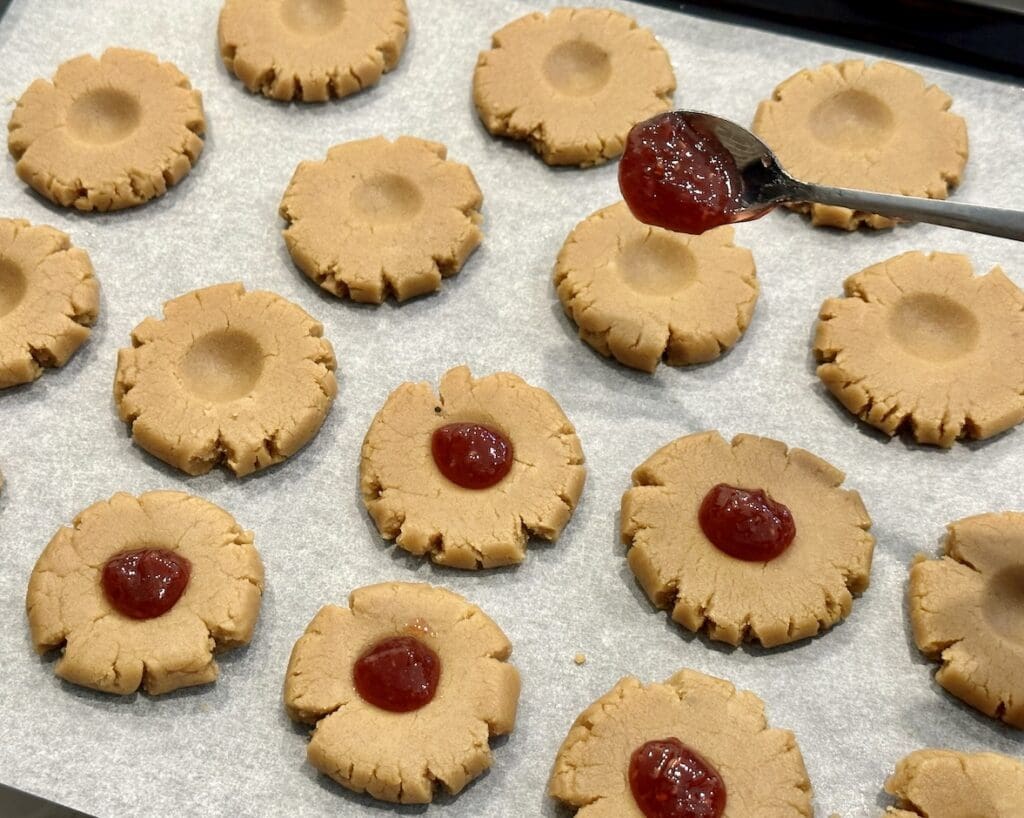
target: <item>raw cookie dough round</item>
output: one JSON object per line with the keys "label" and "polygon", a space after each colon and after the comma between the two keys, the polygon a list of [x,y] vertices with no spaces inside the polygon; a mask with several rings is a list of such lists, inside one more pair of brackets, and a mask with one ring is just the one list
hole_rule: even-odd
{"label": "raw cookie dough round", "polygon": [[240,283],[231,283],[193,291],[165,303],[163,320],[148,317],[132,331],[132,347],[119,350],[114,393],[121,419],[129,423],[134,442],[153,455],[191,475],[203,474],[222,462],[239,477],[289,458],[317,434],[337,393],[334,352],[330,343],[322,337],[322,326],[297,305],[276,294],[263,291],[246,292]]}
{"label": "raw cookie dough round", "polygon": [[25,220],[0,219],[0,389],[33,381],[41,375],[43,367],[62,367],[90,335],[89,327],[96,321],[99,305],[99,286],[87,253],[73,246],[65,233],[48,226],[32,226]]}
{"label": "raw cookie dough round", "polygon": [[408,30],[408,13],[405,0],[226,0],[220,14],[218,33],[220,53],[229,72],[238,77],[249,90],[277,100],[321,101],[348,96],[376,84],[383,73],[395,69],[405,44]]}
{"label": "raw cookie dough round", "polygon": [[890,435],[909,429],[918,442],[950,447],[960,437],[988,438],[1024,420],[1024,295],[997,266],[985,276],[975,277],[969,259],[957,254],[909,252],[876,264],[848,278],[844,286],[846,297],[827,300],[822,306],[814,343],[819,378],[849,411]]}
{"label": "raw cookie dough round", "polygon": [[[936,85],[926,86],[924,78],[911,69],[883,60],[868,66],[863,61],[853,60],[802,71],[777,86],[771,99],[760,103],[752,127],[777,155],[782,166],[797,179],[820,184],[923,197],[945,199],[951,186],[958,184],[968,156],[966,122],[948,110],[953,100]],[[811,214],[811,223],[853,230],[862,225],[874,228],[889,228],[896,223],[889,218],[837,206],[801,203],[792,207]]]}
{"label": "raw cookie dough round", "polygon": [[[628,563],[651,601],[660,608],[672,608],[672,618],[694,633],[705,627],[710,638],[736,645],[745,639],[755,639],[768,648],[809,637],[830,627],[851,613],[853,592],[858,594],[868,587],[874,539],[868,532],[871,521],[857,491],[840,489],[844,474],[815,455],[766,438],[739,434],[728,444],[716,430],[682,437],[661,448],[632,473],[633,487],[624,494],[621,507],[622,540],[629,546]],[[700,526],[697,513],[707,492],[722,483],[750,490],[759,489],[791,511],[797,532],[789,548],[768,562],[750,562],[729,556],[710,543]]]}
{"label": "raw cookie dough round", "polygon": [[162,194],[188,174],[202,152],[205,123],[200,92],[193,90],[187,78],[170,62],[161,63],[155,55],[142,51],[111,47],[98,60],[87,54],[61,64],[52,81],[35,80],[20,98],[9,123],[9,151],[16,160],[16,174],[39,193],[57,204],[85,211],[117,210],[139,205]]}
{"label": "raw cookie dough round", "polygon": [[631,17],[607,8],[556,8],[547,15],[535,11],[506,25],[492,36],[492,50],[480,53],[474,75],[474,100],[481,119],[490,133],[528,141],[547,164],[591,166],[621,155],[631,126],[669,108],[676,83],[669,56],[650,31],[639,27]]}
{"label": "raw cookie dough round", "polygon": [[[374,419],[364,440],[360,464],[362,499],[381,534],[412,554],[429,556],[436,563],[467,569],[513,564],[523,561],[528,534],[555,541],[568,521],[582,492],[585,476],[583,452],[572,425],[550,393],[530,385],[514,374],[501,372],[475,380],[466,365],[449,370],[441,380],[439,395],[426,383],[405,383],[393,391]],[[443,476],[433,459],[431,441],[434,430],[448,424],[464,422],[482,424],[501,431],[512,443],[514,462],[506,477],[488,489],[461,488]]]}
{"label": "raw cookie dough round", "polygon": [[675,738],[710,762],[724,781],[727,795],[726,815],[730,818],[812,818],[811,787],[795,736],[789,731],[768,727],[762,701],[752,692],[738,691],[727,681],[684,668],[663,683],[644,686],[634,677],[625,677],[577,718],[556,757],[549,783],[549,795],[578,809],[577,818],[644,818],[632,794],[628,776],[632,752],[647,742]]}
{"label": "raw cookie dough round", "polygon": [[931,561],[920,555],[910,571],[909,604],[915,642],[924,654],[943,663],[935,678],[944,689],[981,711],[1024,730],[1024,512],[1005,512],[972,516],[950,524],[944,546],[944,557]]}
{"label": "raw cookie dough round", "polygon": [[914,752],[899,761],[893,774],[885,783],[885,791],[901,800],[900,808],[890,808],[885,814],[890,818],[965,818],[1024,818],[1024,764],[1013,758],[993,753],[964,753],[943,749],[922,749]]}
{"label": "raw cookie dough round", "polygon": [[[427,803],[433,799],[435,785],[440,784],[450,793],[457,793],[492,764],[488,737],[510,733],[514,726],[520,689],[519,672],[505,661],[513,649],[503,631],[480,609],[449,590],[416,583],[385,583],[357,589],[349,596],[349,608],[328,605],[319,611],[293,649],[285,681],[284,703],[292,719],[316,725],[308,749],[308,762],[347,788],[390,802]],[[440,659],[440,677],[434,698],[420,709],[405,713],[385,711],[365,701],[356,690],[352,671],[358,658],[380,640],[408,635],[426,644]]]}
{"label": "raw cookie dough round", "polygon": [[360,302],[381,303],[389,293],[400,301],[440,289],[442,277],[454,276],[483,238],[480,230],[482,194],[469,167],[446,159],[446,146],[403,135],[393,142],[381,137],[344,143],[331,147],[324,162],[300,162],[282,199],[279,213],[289,224],[283,232],[292,260],[310,278],[330,293]]}
{"label": "raw cookie dough round", "polygon": [[605,356],[612,356],[628,366],[652,373],[663,358],[671,366],[711,361],[737,342],[749,323],[759,293],[753,258],[749,250],[733,245],[733,227],[719,227],[695,237],[648,226],[636,220],[623,201],[596,212],[575,227],[564,243],[555,267],[554,280],[565,311],[578,324],[580,338]]}
{"label": "raw cookie dough round", "polygon": [[[70,682],[109,693],[131,694],[141,686],[150,694],[161,694],[183,687],[213,682],[219,675],[213,653],[249,643],[258,616],[263,584],[263,569],[250,532],[243,531],[229,513],[203,499],[179,492],[157,491],[135,497],[121,492],[80,512],[70,527],[62,527],[46,547],[31,574],[26,601],[33,645],[40,654],[64,645],[63,656],[55,663],[55,674]],[[183,594],[169,611],[153,619],[132,619],[116,611],[107,600],[99,580],[105,563],[118,554],[144,548],[166,549],[181,554],[191,562],[191,575]]]}

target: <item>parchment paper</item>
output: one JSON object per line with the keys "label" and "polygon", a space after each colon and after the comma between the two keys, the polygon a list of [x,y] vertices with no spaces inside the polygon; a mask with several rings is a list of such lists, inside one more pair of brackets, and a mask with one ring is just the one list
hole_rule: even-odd
{"label": "parchment paper", "polygon": [[[544,794],[555,752],[576,715],[624,674],[659,681],[683,665],[721,676],[765,698],[771,724],[796,731],[822,815],[876,816],[887,802],[881,784],[903,754],[926,745],[1021,754],[1021,737],[946,696],[911,643],[904,601],[907,567],[916,552],[936,553],[946,522],[972,514],[1020,507],[1024,429],[945,452],[889,440],[857,423],[825,392],[815,376],[809,342],[819,306],[853,271],[913,248],[968,253],[982,271],[999,262],[1024,285],[1024,245],[926,226],[852,235],[813,229],[797,215],[779,213],[739,228],[737,238],[755,253],[763,292],[752,325],[736,349],[716,364],[647,376],[605,361],[581,343],[557,303],[549,276],[562,241],[579,219],[618,198],[614,164],[593,170],[551,170],[526,149],[491,137],[479,124],[469,96],[472,70],[492,31],[530,10],[555,7],[553,0],[409,0],[413,32],[400,66],[371,91],[328,105],[286,106],[251,95],[222,66],[216,47],[217,2],[130,3],[113,0],[14,0],[0,22],[0,96],[5,120],[28,83],[75,55],[119,44],[150,50],[178,65],[203,92],[210,130],[200,163],[183,183],[155,203],[119,214],[85,216],[52,207],[18,181],[8,156],[0,173],[0,213],[65,229],[91,256],[103,288],[101,317],[92,338],[67,366],[30,385],[0,393],[0,465],[7,479],[0,504],[0,780],[99,815],[360,815],[392,810],[335,785],[305,764],[306,732],[290,723],[280,703],[283,675],[292,645],[321,604],[344,602],[351,588],[384,580],[420,580],[446,585],[484,607],[509,634],[524,683],[518,725],[509,739],[496,742],[494,768],[458,797],[397,813],[472,817],[564,814]],[[710,428],[770,436],[816,452],[844,470],[867,504],[878,540],[872,582],[848,621],[822,637],[779,650],[729,649],[685,633],[647,602],[626,566],[618,535],[618,506],[633,467],[676,436]],[[87,505],[123,489],[135,493],[161,488],[191,491],[223,506],[254,532],[268,574],[261,618],[251,647],[223,655],[217,684],[157,698],[102,696],[62,683],[31,650],[23,605],[31,567],[54,532]],[[464,361],[480,374],[507,368],[552,391],[578,429],[590,472],[580,507],[557,545],[536,545],[518,568],[475,573],[438,569],[384,545],[362,508],[357,491],[358,446],[388,392],[404,380],[436,381],[446,369]],[[236,280],[292,298],[323,322],[338,352],[341,395],[317,439],[297,456],[255,478],[240,481],[222,472],[190,480],[134,447],[111,402],[116,353],[136,324],[172,297],[199,286]],[[292,266],[279,233],[278,203],[298,160],[322,158],[331,144],[380,133],[416,135],[448,144],[452,158],[470,164],[485,194],[486,242],[440,293],[400,306],[358,307],[322,294]],[[801,68],[857,55],[850,51],[617,0],[605,0],[653,29],[670,53],[680,81],[675,102],[747,122],[776,84]],[[1019,87],[925,67],[923,73],[951,93],[970,128],[971,160],[957,199],[1024,209],[1024,97]]]}

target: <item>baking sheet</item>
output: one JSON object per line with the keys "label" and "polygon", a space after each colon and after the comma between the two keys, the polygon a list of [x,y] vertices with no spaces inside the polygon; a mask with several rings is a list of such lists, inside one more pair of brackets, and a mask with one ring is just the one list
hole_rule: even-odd
{"label": "baking sheet", "polygon": [[[943,746],[1021,755],[1021,738],[941,692],[911,641],[904,604],[906,569],[915,552],[935,553],[947,522],[971,514],[1020,507],[1024,429],[944,452],[889,440],[856,423],[818,384],[809,348],[817,309],[846,276],[871,263],[914,248],[968,253],[980,270],[999,263],[1024,286],[1024,245],[927,226],[851,235],[812,229],[797,215],[779,213],[737,229],[738,240],[753,249],[763,290],[751,328],[732,353],[710,365],[647,376],[606,361],[578,341],[555,298],[549,274],[564,237],[581,218],[618,198],[614,168],[551,170],[521,146],[490,138],[474,116],[469,87],[477,54],[501,24],[554,1],[409,0],[413,33],[399,68],[370,91],[328,106],[285,106],[251,95],[226,73],[215,50],[218,3],[206,0],[132,6],[116,0],[14,0],[0,22],[0,96],[5,120],[26,85],[73,55],[119,45],[148,49],[177,64],[203,92],[210,130],[202,158],[184,182],[156,203],[114,215],[80,215],[50,206],[17,181],[9,156],[0,175],[0,213],[58,226],[90,253],[102,286],[102,311],[94,335],[67,366],[26,387],[0,392],[0,466],[7,480],[0,500],[0,780],[98,815],[360,815],[393,808],[346,791],[305,765],[306,730],[292,725],[280,704],[283,675],[291,647],[317,609],[362,585],[385,580],[420,580],[445,585],[483,606],[508,633],[524,683],[517,729],[496,743],[493,769],[457,797],[398,813],[459,816],[564,815],[544,794],[549,764],[574,717],[625,673],[659,681],[683,665],[724,677],[764,698],[771,724],[795,730],[813,783],[819,815],[874,816],[887,804],[881,785],[898,758],[918,747]],[[767,435],[809,449],[842,468],[865,499],[878,541],[871,584],[846,623],[816,639],[774,651],[725,647],[685,633],[649,604],[631,577],[618,536],[618,506],[633,467],[675,436],[710,428]],[[53,533],[83,508],[118,491],[162,489],[188,490],[221,505],[254,532],[268,575],[261,617],[252,646],[223,655],[219,683],[166,696],[118,699],[62,683],[31,650],[22,602],[32,565]],[[404,380],[430,380],[464,361],[478,374],[509,368],[555,394],[582,437],[590,473],[582,501],[558,544],[534,546],[520,567],[475,573],[439,569],[384,544],[361,507],[357,489],[358,446],[388,392]],[[110,400],[116,353],[136,324],[170,298],[196,287],[234,280],[291,298],[323,322],[339,356],[340,397],[315,442],[283,465],[241,482],[223,472],[190,479],[134,448]],[[485,243],[440,293],[399,306],[360,307],[323,295],[292,266],[279,233],[278,202],[298,160],[321,158],[333,143],[376,134],[410,134],[447,143],[452,158],[470,164],[485,194]],[[758,102],[793,71],[856,53],[617,0],[605,0],[654,30],[671,55],[680,82],[675,103],[749,122]],[[958,199],[1023,209],[1024,98],[1021,88],[924,67],[925,76],[947,90],[970,125],[971,159]]]}

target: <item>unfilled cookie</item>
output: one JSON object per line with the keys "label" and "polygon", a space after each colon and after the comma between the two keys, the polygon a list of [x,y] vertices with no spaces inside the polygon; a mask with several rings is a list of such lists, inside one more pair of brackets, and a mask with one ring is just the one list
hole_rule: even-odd
{"label": "unfilled cookie", "polygon": [[[429,803],[438,785],[455,794],[492,765],[488,737],[509,733],[514,727],[520,687],[518,671],[506,662],[513,648],[500,628],[480,609],[455,593],[425,584],[388,583],[359,588],[350,595],[348,608],[331,605],[321,608],[294,647],[288,667],[284,695],[285,705],[292,719],[316,725],[308,749],[309,763],[347,788],[390,802]],[[376,704],[364,698],[365,682],[357,665],[375,652],[387,670],[402,674],[421,697],[414,709],[396,710],[398,699],[385,697]],[[423,694],[428,676],[421,663],[399,661],[398,643],[433,656],[433,688],[429,699]],[[402,678],[384,677],[396,689],[403,689]]]}
{"label": "unfilled cookie", "polygon": [[400,301],[440,289],[442,278],[455,275],[483,238],[480,230],[482,194],[469,167],[446,159],[447,151],[443,145],[403,135],[392,143],[383,137],[348,142],[330,148],[325,161],[299,163],[281,203],[280,214],[288,223],[283,235],[295,264],[310,278],[332,294],[361,302],[380,303],[390,294]]}
{"label": "unfilled cookie", "polygon": [[119,350],[114,393],[121,419],[129,424],[135,443],[155,456],[189,474],[202,474],[222,463],[239,477],[287,459],[315,436],[329,411],[337,391],[332,344],[322,337],[322,326],[297,305],[271,292],[247,292],[238,282],[196,290],[165,303],[163,319],[148,318],[132,331],[132,347]]}
{"label": "unfilled cookie", "polygon": [[[393,391],[374,419],[364,440],[360,465],[362,499],[381,534],[412,554],[426,555],[439,564],[470,569],[520,563],[524,558],[529,535],[555,541],[570,518],[582,491],[585,475],[583,452],[573,427],[551,394],[510,373],[498,373],[475,379],[465,365],[446,372],[437,393],[428,383],[405,383]],[[484,488],[467,488],[444,476],[433,453],[433,439],[440,429],[464,424],[497,431],[509,445],[504,462],[508,470],[498,482]]]}
{"label": "unfilled cookie", "polygon": [[759,292],[752,253],[733,244],[734,229],[724,226],[695,237],[648,226],[634,219],[625,203],[621,202],[597,211],[575,227],[566,240],[556,262],[554,280],[565,311],[578,324],[580,338],[605,356],[612,356],[628,366],[652,373],[662,359],[672,366],[712,361],[737,342],[749,324]]}
{"label": "unfilled cookie", "polygon": [[[630,779],[634,754],[647,743],[674,739],[700,756],[725,785],[725,815],[731,818],[792,818],[813,816],[811,787],[796,739],[791,732],[767,726],[763,702],[753,693],[737,690],[727,681],[685,669],[660,684],[643,685],[634,677],[625,677],[577,718],[556,757],[549,783],[549,795],[577,809],[577,818],[644,818]],[[674,765],[666,775],[684,776],[688,770]],[[713,815],[704,801],[702,811],[688,814]]]}
{"label": "unfilled cookie", "polygon": [[99,309],[99,286],[87,253],[73,246],[65,233],[48,226],[33,226],[25,220],[0,219],[0,389],[32,381],[41,376],[44,367],[61,367],[88,338]]}
{"label": "unfilled cookie", "polygon": [[548,14],[533,12],[506,25],[493,35],[491,50],[480,53],[474,76],[474,100],[481,119],[490,133],[528,141],[547,164],[591,166],[621,155],[631,126],[670,107],[676,80],[667,54],[649,30],[638,27],[634,19],[614,10],[598,8],[557,8]]}
{"label": "unfilled cookie", "polygon": [[[628,563],[651,601],[660,608],[672,608],[672,618],[691,631],[706,629],[709,638],[735,645],[748,638],[769,647],[792,642],[824,631],[851,613],[853,597],[868,587],[874,539],[868,532],[871,522],[857,491],[840,489],[845,475],[817,456],[766,438],[738,434],[730,443],[713,431],[684,436],[661,448],[632,473],[633,486],[624,495],[621,508],[622,539],[629,546]],[[700,520],[701,510],[713,490],[720,485],[760,492],[788,509],[796,529],[789,546],[768,561],[738,558],[713,544]]]}
{"label": "unfilled cookie", "polygon": [[822,306],[814,343],[820,379],[848,410],[864,421],[891,435],[906,430],[919,442],[949,447],[959,438],[989,438],[1024,420],[1024,294],[997,266],[984,276],[974,276],[969,258],[957,254],[909,252],[876,264],[848,278],[844,286],[846,297],[827,300]]}
{"label": "unfilled cookie", "polygon": [[[109,693],[131,694],[141,687],[151,694],[166,693],[182,687],[213,682],[219,675],[213,653],[249,643],[259,611],[264,571],[250,532],[243,531],[228,512],[199,498],[178,492],[158,491],[135,497],[121,492],[80,512],[71,526],[62,527],[43,551],[31,575],[26,602],[33,645],[40,654],[64,646],[53,672],[69,682]],[[153,618],[134,618],[119,612],[103,587],[103,572],[110,561],[140,549],[164,549],[186,559],[192,568],[183,592],[166,612]]]}
{"label": "unfilled cookie", "polygon": [[[948,110],[953,100],[936,85],[927,85],[920,74],[896,63],[881,61],[868,65],[856,59],[797,73],[776,87],[771,99],[759,104],[752,128],[776,154],[782,166],[796,178],[820,184],[923,197],[943,199],[960,180],[968,155],[966,122]],[[889,218],[837,206],[801,203],[793,208],[810,213],[812,223],[852,230],[862,225],[872,228],[891,228],[895,222]]]}
{"label": "unfilled cookie", "polygon": [[885,814],[891,818],[963,818],[1024,818],[1024,765],[1019,760],[995,753],[964,753],[943,749],[922,749],[914,752],[899,761],[893,774],[885,783],[885,791],[900,799],[900,808],[890,808]]}
{"label": "unfilled cookie", "polygon": [[988,715],[1024,730],[1024,512],[1003,512],[968,517],[949,525],[943,557],[932,561],[920,556],[911,569],[909,587],[910,614],[916,646],[926,655],[943,663],[935,678],[944,689]]}
{"label": "unfilled cookie", "polygon": [[226,0],[220,14],[218,32],[220,53],[227,69],[241,80],[249,90],[277,100],[325,101],[333,97],[341,98],[375,85],[383,73],[395,68],[403,51],[408,31],[408,13],[405,0]]}
{"label": "unfilled cookie", "polygon": [[111,211],[136,206],[162,194],[188,174],[202,152],[205,125],[201,97],[178,68],[148,52],[111,47],[98,60],[86,54],[61,64],[52,81],[35,80],[20,98],[10,120],[8,145],[19,177],[46,198],[60,205],[86,211]]}

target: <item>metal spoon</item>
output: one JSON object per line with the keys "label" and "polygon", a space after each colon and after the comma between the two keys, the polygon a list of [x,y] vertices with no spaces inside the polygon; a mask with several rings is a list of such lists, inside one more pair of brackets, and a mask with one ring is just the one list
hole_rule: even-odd
{"label": "metal spoon", "polygon": [[736,213],[736,221],[758,217],[775,205],[787,202],[813,202],[844,207],[906,221],[924,222],[1006,238],[1024,241],[1024,212],[948,201],[888,194],[813,184],[795,179],[782,168],[773,152],[756,136],[745,128],[730,121],[707,113],[694,111],[674,111],[700,130],[713,133],[734,159],[743,179],[743,188],[739,197],[740,211],[751,211],[750,215]]}

